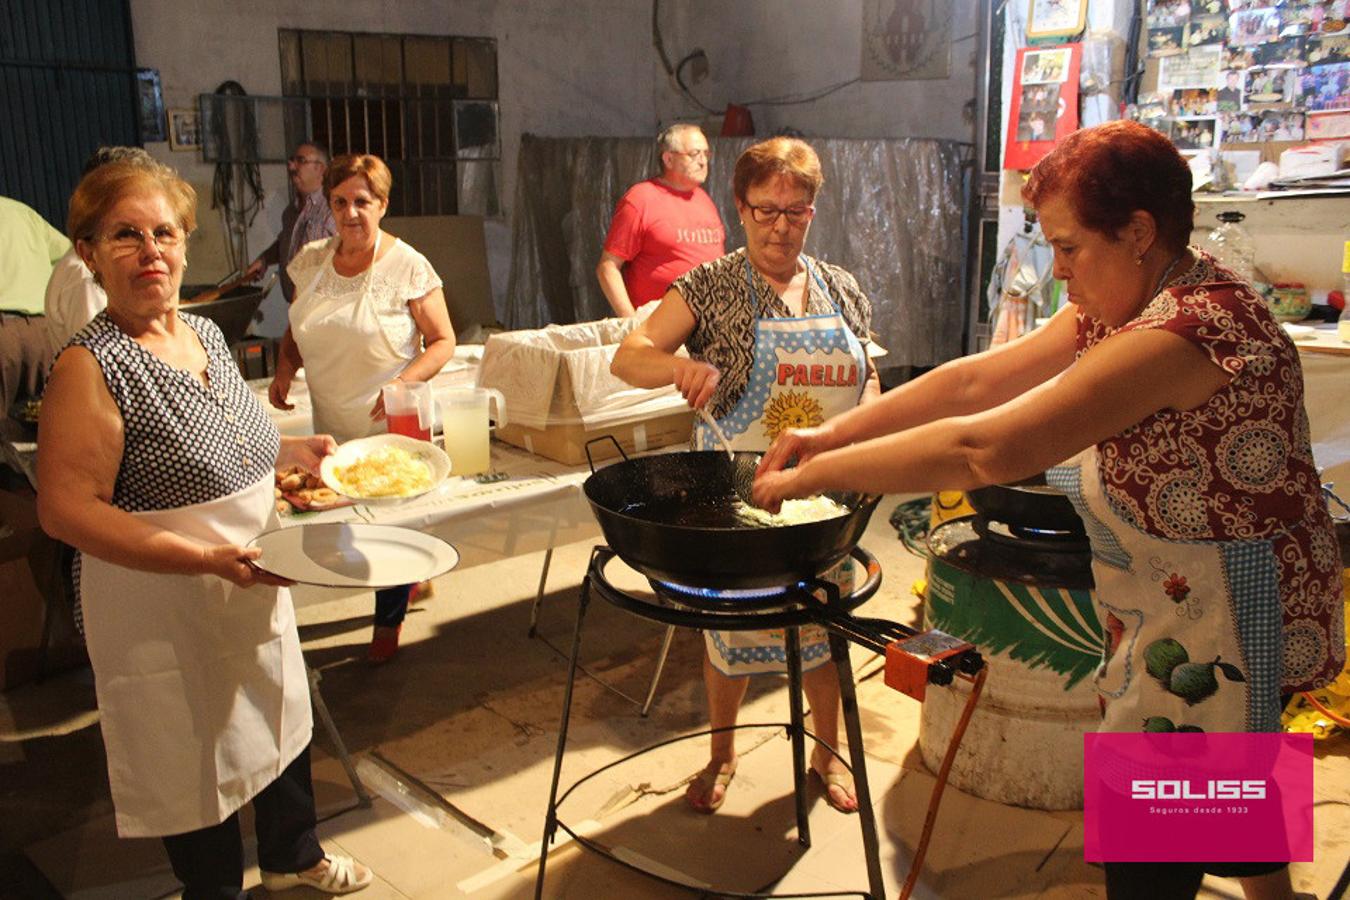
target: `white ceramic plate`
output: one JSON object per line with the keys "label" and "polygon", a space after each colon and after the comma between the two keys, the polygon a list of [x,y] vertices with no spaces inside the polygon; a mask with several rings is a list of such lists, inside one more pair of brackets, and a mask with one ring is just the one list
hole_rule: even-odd
{"label": "white ceramic plate", "polygon": [[[433,443],[395,434],[382,434],[350,441],[339,446],[336,451],[323,459],[320,470],[320,476],[325,485],[340,494],[364,503],[375,504],[397,503],[424,494],[438,486],[447,478],[451,470],[451,461],[444,451]],[[336,476],[336,468],[351,465],[372,452],[388,446],[401,448],[428,465],[431,471],[431,483],[427,488],[395,496],[367,497],[348,489]]]}
{"label": "white ceramic plate", "polygon": [[1301,341],[1314,339],[1316,334],[1316,329],[1311,326],[1299,325],[1288,323],[1283,323],[1282,327],[1293,341]]}
{"label": "white ceramic plate", "polygon": [[249,545],[262,548],[262,556],[254,563],[265,571],[297,582],[328,587],[358,587],[381,588],[429,580],[453,569],[459,561],[459,554],[452,545],[436,537],[415,530],[393,526],[364,523],[313,523],[279,529],[259,535]]}

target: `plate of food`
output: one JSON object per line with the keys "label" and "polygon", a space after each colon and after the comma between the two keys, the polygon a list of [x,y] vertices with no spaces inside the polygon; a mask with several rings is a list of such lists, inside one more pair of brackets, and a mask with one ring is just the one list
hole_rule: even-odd
{"label": "plate of food", "polygon": [[363,503],[394,503],[421,496],[441,484],[451,472],[451,461],[444,451],[429,442],[395,434],[385,434],[353,440],[343,444],[322,461],[320,474],[324,485],[341,495]]}
{"label": "plate of food", "polygon": [[1316,337],[1316,329],[1311,326],[1293,324],[1289,322],[1285,322],[1281,325],[1292,341],[1303,341],[1314,340]]}
{"label": "plate of food", "polygon": [[276,481],[274,492],[278,513],[283,515],[293,512],[321,511],[350,505],[354,502],[326,486],[318,475],[309,472],[299,466],[291,466],[276,472]]}
{"label": "plate of food", "polygon": [[459,561],[459,554],[453,546],[441,539],[413,529],[363,523],[315,523],[285,527],[259,535],[248,545],[261,548],[263,554],[253,563],[262,570],[296,582],[326,587],[379,588],[429,580],[453,569]]}

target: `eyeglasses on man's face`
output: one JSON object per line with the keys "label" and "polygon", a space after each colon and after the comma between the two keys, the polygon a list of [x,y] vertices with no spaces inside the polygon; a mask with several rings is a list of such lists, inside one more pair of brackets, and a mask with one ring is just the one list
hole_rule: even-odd
{"label": "eyeglasses on man's face", "polygon": [[685,156],[696,161],[701,159],[706,160],[710,159],[711,153],[711,149],[698,149],[690,151],[678,150],[672,152],[678,155]]}
{"label": "eyeglasses on man's face", "polygon": [[815,213],[814,205],[802,205],[783,208],[772,206],[747,205],[752,220],[758,224],[771,226],[777,223],[780,216],[786,216],[788,223],[794,226],[800,226],[810,221]]}
{"label": "eyeglasses on man's face", "polygon": [[309,157],[300,155],[296,155],[289,158],[288,162],[298,167],[307,164],[323,164],[323,159],[316,157]]}
{"label": "eyeglasses on man's face", "polygon": [[115,256],[125,256],[137,253],[146,245],[147,241],[152,242],[161,252],[180,246],[184,241],[186,234],[182,228],[171,224],[163,224],[156,227],[148,234],[140,229],[127,225],[120,226],[98,239],[104,241]]}

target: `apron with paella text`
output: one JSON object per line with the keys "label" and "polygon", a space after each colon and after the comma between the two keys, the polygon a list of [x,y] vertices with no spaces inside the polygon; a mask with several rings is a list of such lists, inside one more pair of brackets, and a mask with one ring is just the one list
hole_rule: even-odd
{"label": "apron with paella text", "polygon": [[1103,708],[1102,732],[1257,732],[1278,730],[1280,711],[1282,616],[1278,579],[1279,566],[1270,540],[1192,541],[1165,539],[1146,533],[1116,513],[1104,492],[1095,445],[1047,473],[1047,481],[1069,497],[1084,523],[1091,545],[1095,595],[1105,640],[1096,685]]}
{"label": "apron with paella text", "polygon": [[[861,344],[848,327],[824,282],[807,260],[808,278],[816,283],[834,307],[832,313],[788,318],[762,317],[756,318],[754,360],[748,382],[738,402],[726,416],[718,420],[734,451],[763,452],[784,429],[813,427],[858,405],[867,378],[866,357]],[[787,671],[782,629],[755,631],[705,631],[705,639],[710,660],[725,675],[734,676]],[[807,671],[830,659],[827,635],[822,627],[813,625],[800,628],[802,668]],[[852,559],[846,559],[823,575],[847,593],[853,586]],[[720,444],[705,423],[695,422],[693,449],[720,449]],[[747,259],[745,273],[752,298],[756,296],[751,268]]]}

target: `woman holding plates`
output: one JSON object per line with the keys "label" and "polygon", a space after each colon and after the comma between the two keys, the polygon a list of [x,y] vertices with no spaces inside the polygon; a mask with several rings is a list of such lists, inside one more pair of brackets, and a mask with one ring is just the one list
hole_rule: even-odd
{"label": "woman holding plates", "polygon": [[53,366],[40,420],[38,513],[45,531],[79,549],[75,567],[76,620],[85,634],[95,680],[119,836],[162,838],[186,898],[242,898],[243,852],[237,809],[253,802],[263,885],[273,891],[305,885],[343,894],[370,884],[371,872],[352,860],[324,854],[318,842],[309,752],[312,727],[307,677],[289,594],[251,564],[260,551],[242,546],[276,521],[272,495],[274,463],[313,469],[334,446],[331,437],[282,438],[243,381],[221,333],[209,320],[178,311],[187,239],[195,224],[196,193],[170,169],[157,164],[114,162],[86,174],[70,200],[68,231],[81,257],[107,295],[107,307],[74,337]]}
{"label": "woman holding plates", "polygon": [[[384,416],[380,389],[393,382],[430,381],[453,355],[455,340],[440,279],[423,255],[379,227],[387,212],[392,176],[384,161],[374,155],[348,155],[332,159],[323,185],[339,232],[335,237],[306,245],[287,267],[297,290],[268,398],[274,406],[288,410],[287,397],[297,370],[303,365],[312,401],[315,432],[329,432],[342,442],[376,433]],[[414,585],[377,590],[373,639],[367,657],[373,662],[385,662],[397,652],[400,629]]]}

